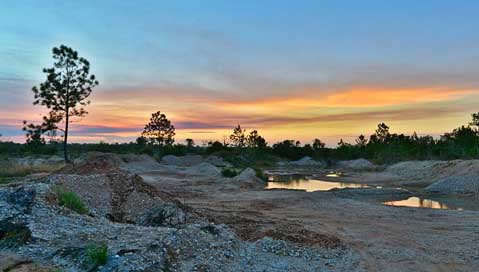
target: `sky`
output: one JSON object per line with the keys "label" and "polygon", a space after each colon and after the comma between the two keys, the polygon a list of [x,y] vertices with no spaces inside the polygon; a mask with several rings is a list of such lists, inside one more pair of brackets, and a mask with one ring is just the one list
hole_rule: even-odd
{"label": "sky", "polygon": [[478,1],[405,0],[397,1],[281,1],[277,0],[167,1],[39,1],[3,0],[0,4],[0,139],[23,142],[22,120],[39,121],[46,110],[33,104],[32,87],[44,81],[43,68],[52,66],[51,48],[64,44],[71,47],[91,62],[91,70],[100,82],[91,95],[88,116],[73,123],[70,138],[75,142],[127,142],[137,138],[153,112],[162,111],[177,128],[177,143],[191,137],[199,144],[212,140],[223,140],[238,123],[248,130],[257,129],[270,144],[285,139],[294,139],[306,143],[318,137],[332,147],[342,138],[352,143],[358,134],[371,135],[379,122],[387,123],[393,132],[438,135],[468,122],[471,113],[479,111],[479,38]]}

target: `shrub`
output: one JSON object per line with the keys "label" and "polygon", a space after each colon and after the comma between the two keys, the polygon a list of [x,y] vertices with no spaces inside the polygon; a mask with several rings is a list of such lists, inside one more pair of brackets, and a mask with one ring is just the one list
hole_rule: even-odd
{"label": "shrub", "polygon": [[58,187],[57,186],[56,191],[59,205],[62,206],[66,207],[80,214],[85,214],[89,211],[85,205],[81,199],[76,193],[69,191],[65,190],[64,188]]}
{"label": "shrub", "polygon": [[12,223],[7,221],[2,223],[2,227],[1,225],[2,230],[0,232],[0,249],[14,247],[19,245],[23,245],[31,240],[31,233],[28,227],[24,225]]}
{"label": "shrub", "polygon": [[265,174],[264,173],[261,169],[257,168],[254,168],[256,174],[256,178],[257,177],[262,180],[266,182],[268,181],[268,176]]}
{"label": "shrub", "polygon": [[238,172],[233,169],[226,168],[222,170],[222,175],[225,177],[230,177],[228,178],[234,177],[238,175]]}
{"label": "shrub", "polygon": [[107,263],[108,255],[108,249],[107,245],[89,245],[86,250],[86,254],[92,266],[96,267],[104,265]]}

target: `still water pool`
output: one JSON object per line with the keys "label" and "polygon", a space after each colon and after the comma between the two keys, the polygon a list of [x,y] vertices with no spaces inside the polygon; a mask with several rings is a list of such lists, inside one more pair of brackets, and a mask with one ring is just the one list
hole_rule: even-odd
{"label": "still water pool", "polygon": [[[381,188],[381,186],[376,186],[365,184],[321,180],[320,177],[312,178],[303,174],[269,173],[269,181],[265,189],[280,189],[303,190],[307,192],[322,191],[328,191],[333,189],[356,188]],[[424,208],[437,209],[460,210],[479,210],[479,205],[477,199],[463,198],[455,196],[431,196],[433,199],[418,197],[417,195],[406,199],[398,200],[393,200],[382,202],[382,204],[389,206]],[[339,178],[342,174],[332,173],[325,175],[328,179],[335,178]]]}
{"label": "still water pool", "polygon": [[434,200],[421,198],[417,197],[411,197],[409,198],[404,200],[392,201],[388,201],[384,202],[385,205],[392,206],[412,207],[421,208],[444,209],[446,209],[463,210],[463,208],[453,207],[446,204],[442,202]]}
{"label": "still water pool", "polygon": [[370,188],[370,186],[365,184],[348,183],[329,181],[324,181],[316,179],[294,179],[286,181],[269,181],[266,189],[285,189],[304,190],[308,192],[319,191],[328,191],[332,189],[351,188]]}

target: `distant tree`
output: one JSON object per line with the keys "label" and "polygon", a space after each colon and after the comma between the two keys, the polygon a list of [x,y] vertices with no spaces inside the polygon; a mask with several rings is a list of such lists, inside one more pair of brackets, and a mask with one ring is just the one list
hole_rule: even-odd
{"label": "distant tree", "polygon": [[477,130],[479,129],[479,112],[475,113],[472,113],[471,115],[472,119],[470,123],[469,124],[474,127],[475,127],[476,131]]}
{"label": "distant tree", "polygon": [[141,136],[149,138],[152,143],[158,145],[159,150],[161,153],[161,148],[166,145],[172,145],[174,142],[175,131],[175,127],[171,123],[166,117],[167,116],[159,111],[151,115],[150,121],[144,128]]}
{"label": "distant tree", "polygon": [[365,147],[367,144],[367,140],[365,136],[361,134],[361,135],[357,136],[359,137],[355,139],[356,145],[356,146],[361,147]]}
{"label": "distant tree", "polygon": [[27,144],[32,145],[39,146],[37,145],[45,144],[45,140],[43,136],[45,134],[50,138],[50,142],[55,142],[56,132],[58,129],[57,125],[61,117],[53,112],[50,112],[48,115],[43,117],[43,121],[40,125],[36,125],[32,123],[28,124],[27,121],[23,121],[23,126],[22,130],[26,132]]}
{"label": "distant tree", "polygon": [[188,138],[185,140],[187,148],[189,148],[189,149],[193,148],[195,144],[193,139],[189,138]]}
{"label": "distant tree", "polygon": [[143,147],[147,145],[148,141],[148,139],[146,137],[142,136],[138,137],[136,140],[136,144],[141,147]]}
{"label": "distant tree", "polygon": [[273,144],[272,148],[274,153],[279,156],[282,157],[295,160],[299,159],[307,155],[302,148],[298,145],[299,141],[291,140],[282,140],[284,141]]}
{"label": "distant tree", "polygon": [[78,56],[78,53],[71,48],[64,45],[52,48],[53,58],[55,61],[52,68],[46,68],[42,70],[46,75],[46,81],[32,88],[34,95],[34,105],[40,104],[47,107],[50,111],[49,116],[45,117],[52,127],[63,121],[64,123],[63,135],[64,155],[65,162],[70,162],[68,155],[67,142],[68,140],[69,126],[72,117],[84,117],[87,113],[83,107],[91,102],[87,100],[90,95],[94,87],[98,85],[98,81],[96,80],[94,75],[90,74],[90,65],[87,60]]}
{"label": "distant tree", "polygon": [[313,142],[312,147],[314,151],[318,151],[325,148],[325,143],[323,143],[319,138],[318,140],[317,138],[313,140]]}
{"label": "distant tree", "polygon": [[447,143],[453,148],[448,151],[451,153],[456,153],[460,157],[468,156],[472,157],[479,154],[479,138],[476,131],[472,128],[468,126],[461,126],[461,127],[454,129],[451,133],[447,133],[442,136],[441,140]]}
{"label": "distant tree", "polygon": [[246,141],[245,130],[241,128],[241,127],[239,124],[238,126],[234,128],[233,132],[230,136],[230,139],[234,146],[240,148],[241,148],[245,147]]}
{"label": "distant tree", "polygon": [[383,143],[386,142],[390,135],[389,131],[389,127],[384,123],[380,123],[379,125],[378,123],[378,127],[375,131],[377,138],[378,141]]}
{"label": "distant tree", "polygon": [[249,147],[258,148],[265,148],[267,145],[266,141],[263,137],[259,135],[257,130],[254,130],[250,132],[246,140]]}
{"label": "distant tree", "polygon": [[210,141],[207,145],[206,152],[209,154],[216,152],[222,151],[227,149],[227,146],[218,141],[213,141],[215,142]]}
{"label": "distant tree", "polygon": [[24,121],[24,125],[22,130],[25,131],[26,135],[26,143],[30,146],[39,147],[37,146],[43,145],[45,144],[45,140],[43,136],[44,129],[42,125],[35,125],[31,123],[29,124],[28,125],[26,121]]}

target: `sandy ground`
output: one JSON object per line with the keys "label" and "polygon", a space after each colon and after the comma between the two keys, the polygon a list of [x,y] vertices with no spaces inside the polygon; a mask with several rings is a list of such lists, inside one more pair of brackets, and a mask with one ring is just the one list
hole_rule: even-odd
{"label": "sandy ground", "polygon": [[[252,187],[232,185],[229,179],[211,179],[207,177],[190,177],[184,174],[164,169],[160,171],[139,172],[145,181],[167,194],[194,208],[197,213],[219,223],[226,223],[233,227],[239,236],[247,240],[253,240],[266,236],[283,239],[302,244],[331,247],[342,246],[354,248],[362,257],[361,268],[371,271],[479,271],[479,211],[457,211],[384,206],[380,204],[338,197],[329,192],[319,192],[307,193],[302,191],[282,190],[266,190],[260,185]],[[378,184],[395,184],[392,177],[365,173],[360,176]]]}

